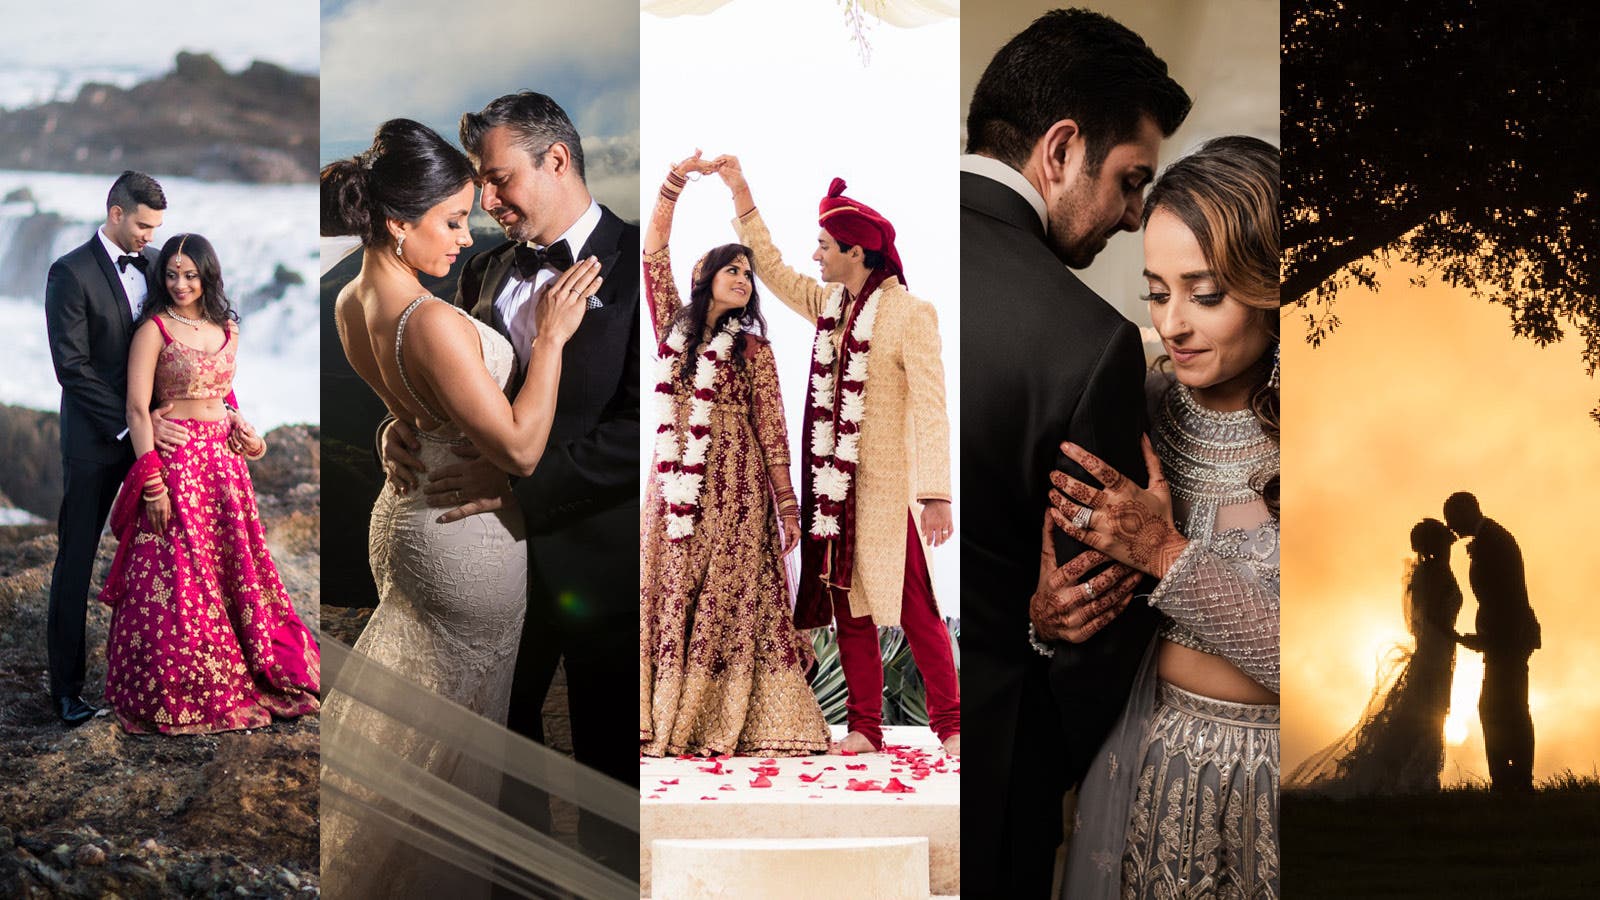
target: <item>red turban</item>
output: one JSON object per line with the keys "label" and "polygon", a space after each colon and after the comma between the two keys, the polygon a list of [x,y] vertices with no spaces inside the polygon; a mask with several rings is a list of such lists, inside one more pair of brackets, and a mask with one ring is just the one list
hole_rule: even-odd
{"label": "red turban", "polygon": [[866,250],[881,252],[886,259],[889,271],[904,281],[903,267],[895,245],[895,229],[888,220],[866,205],[843,195],[846,185],[844,180],[836,177],[832,181],[827,196],[819,203],[819,225],[840,244],[859,245]]}

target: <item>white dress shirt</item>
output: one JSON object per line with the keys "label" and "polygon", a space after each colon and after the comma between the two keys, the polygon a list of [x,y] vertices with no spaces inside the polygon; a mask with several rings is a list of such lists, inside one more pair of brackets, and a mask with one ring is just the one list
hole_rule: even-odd
{"label": "white dress shirt", "polygon": [[[130,263],[117,274],[124,290],[125,298],[129,304],[133,318],[137,318],[148,291],[145,273]],[[114,268],[120,256],[129,255],[108,238],[102,229],[98,229],[97,234]]]}
{"label": "white dress shirt", "polygon": [[[495,300],[495,307],[510,332],[510,339],[518,360],[519,371],[527,368],[532,342],[538,331],[535,319],[537,303],[533,301],[542,289],[559,274],[548,266],[539,271],[531,281],[521,279],[514,268]],[[591,199],[590,205],[557,240],[566,240],[575,263],[581,259],[579,255],[601,218],[601,211],[598,202]],[[544,246],[531,243],[527,245],[542,250]]]}

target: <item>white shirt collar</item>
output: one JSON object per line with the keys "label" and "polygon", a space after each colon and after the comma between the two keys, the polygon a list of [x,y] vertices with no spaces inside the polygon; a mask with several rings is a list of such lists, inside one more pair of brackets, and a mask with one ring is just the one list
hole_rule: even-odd
{"label": "white shirt collar", "polygon": [[[597,201],[591,198],[590,205],[556,241],[566,240],[574,261],[579,260],[579,255],[601,218],[601,210]],[[529,242],[529,246],[542,249],[539,245]]]}
{"label": "white shirt collar", "polygon": [[[96,234],[99,238],[113,265],[115,265],[120,256],[130,255],[108,238],[102,228],[97,228]],[[137,256],[141,254],[136,253],[131,255]]]}
{"label": "white shirt collar", "polygon": [[1048,218],[1046,205],[1043,197],[1027,178],[1009,165],[996,159],[976,154],[963,154],[960,158],[960,170],[988,178],[1010,188],[1028,202],[1038,217],[1042,227],[1048,233]]}

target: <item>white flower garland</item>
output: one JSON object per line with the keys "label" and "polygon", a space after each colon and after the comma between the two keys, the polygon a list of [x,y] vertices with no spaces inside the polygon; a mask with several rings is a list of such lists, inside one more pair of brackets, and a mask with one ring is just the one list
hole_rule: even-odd
{"label": "white flower garland", "polygon": [[680,322],[658,347],[656,397],[658,412],[656,455],[665,506],[665,529],[669,541],[680,541],[692,535],[699,510],[710,438],[710,417],[718,367],[728,361],[736,335],[743,329],[738,319],[731,319],[698,356],[693,379],[693,391],[686,433],[674,430],[675,413],[673,394],[674,363],[681,357],[687,347],[687,326]]}
{"label": "white flower garland", "polygon": [[[859,461],[860,425],[864,415],[870,341],[876,314],[879,290],[874,290],[859,311],[843,349],[844,357],[841,376],[836,378],[831,371],[835,358],[832,328],[819,327],[814,343],[814,365],[812,377],[812,423],[811,446],[814,463],[811,473],[816,506],[810,531],[815,538],[831,538],[840,535],[839,517],[824,512],[824,500],[841,504],[846,501],[853,486],[852,472]],[[837,323],[843,314],[843,291],[841,287],[832,293],[819,323],[831,320]],[[832,419],[837,399],[839,422],[855,426],[841,436]],[[846,382],[857,383],[859,388],[844,388],[841,397],[838,392]],[[862,349],[853,352],[849,346],[852,342]]]}

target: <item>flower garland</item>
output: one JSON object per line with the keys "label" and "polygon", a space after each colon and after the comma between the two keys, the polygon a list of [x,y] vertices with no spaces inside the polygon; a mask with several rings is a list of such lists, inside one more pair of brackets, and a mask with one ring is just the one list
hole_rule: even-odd
{"label": "flower garland", "polygon": [[676,361],[681,358],[687,346],[687,326],[680,322],[658,347],[656,396],[659,422],[656,443],[657,469],[661,476],[666,534],[669,541],[680,541],[692,535],[699,510],[710,440],[710,417],[718,368],[729,360],[734,339],[743,327],[738,319],[731,319],[698,356],[693,379],[693,389],[686,436],[674,429],[675,412],[672,383]]}
{"label": "flower garland", "polygon": [[843,357],[837,379],[833,367],[836,351],[831,337],[843,313],[843,288],[835,289],[817,323],[811,378],[811,402],[807,414],[811,424],[812,486],[817,502],[810,533],[815,540],[840,536],[840,516],[844,513],[859,460],[860,425],[864,414],[870,343],[880,291],[873,290],[857,314],[848,336],[843,340]]}

